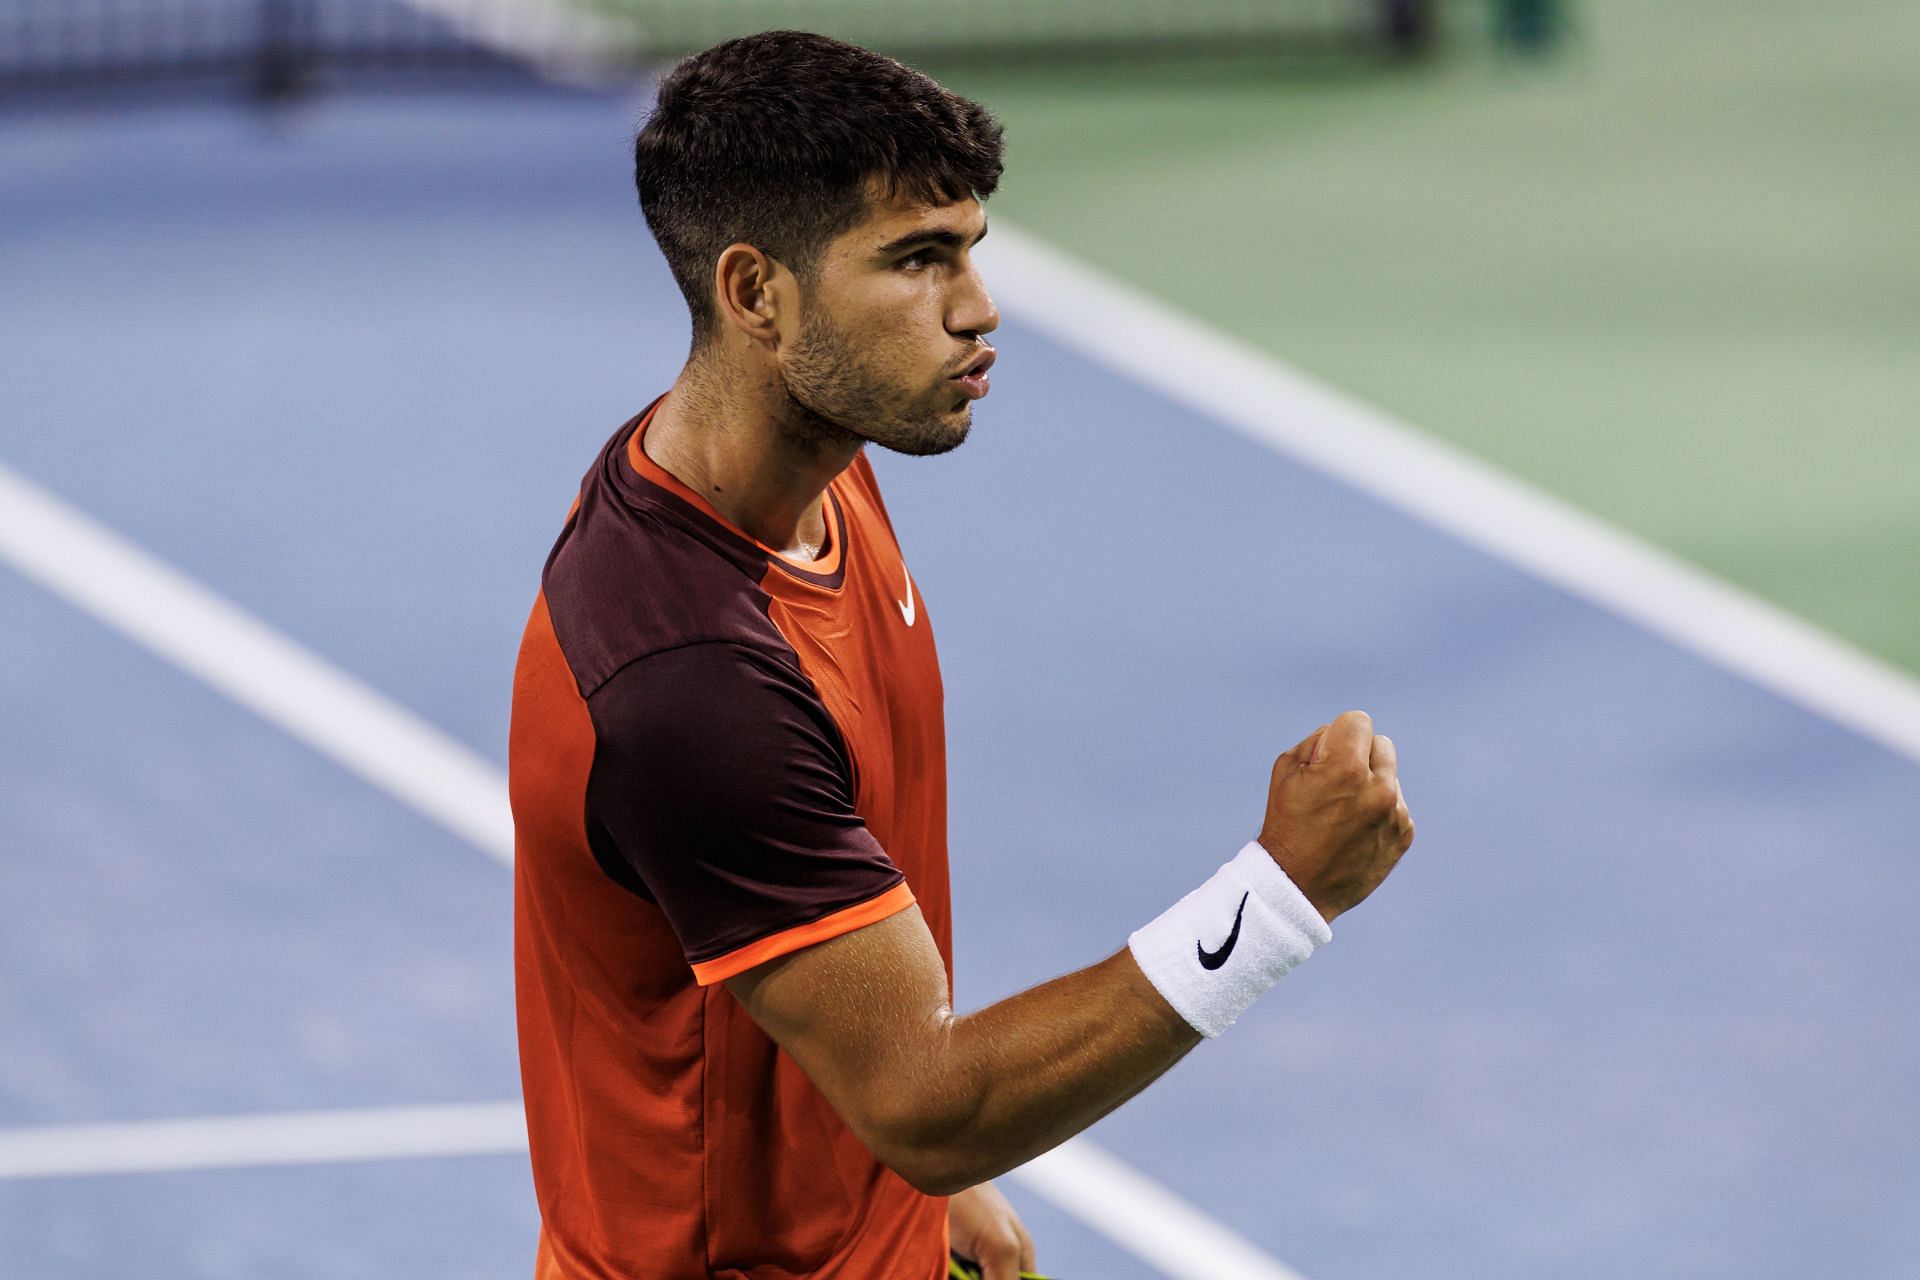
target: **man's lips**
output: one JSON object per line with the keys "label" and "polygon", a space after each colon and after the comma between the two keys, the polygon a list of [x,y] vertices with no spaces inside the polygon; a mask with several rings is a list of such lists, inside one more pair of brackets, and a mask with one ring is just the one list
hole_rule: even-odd
{"label": "man's lips", "polygon": [[984,351],[962,368],[961,372],[950,378],[969,399],[978,399],[985,396],[991,387],[987,374],[996,357],[992,348]]}

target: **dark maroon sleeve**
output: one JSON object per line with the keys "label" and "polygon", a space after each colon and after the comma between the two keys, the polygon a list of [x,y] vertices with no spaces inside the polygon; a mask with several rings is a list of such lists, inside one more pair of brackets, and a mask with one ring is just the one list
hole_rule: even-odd
{"label": "dark maroon sleeve", "polygon": [[839,731],[809,682],[790,662],[750,646],[713,641],[666,650],[633,662],[616,673],[587,700],[598,742],[587,794],[589,836],[596,858],[613,879],[658,904],[673,928],[690,964],[698,964],[877,897],[902,882],[902,876],[854,810],[851,771]]}

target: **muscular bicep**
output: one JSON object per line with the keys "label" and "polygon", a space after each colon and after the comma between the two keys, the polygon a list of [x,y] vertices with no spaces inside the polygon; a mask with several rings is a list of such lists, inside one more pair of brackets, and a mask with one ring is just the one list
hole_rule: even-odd
{"label": "muscular bicep", "polygon": [[940,1042],[952,1023],[944,964],[917,905],[875,923],[782,957],[728,979],[727,987],[758,1024],[792,1057],[844,1119],[880,1159],[896,1166],[902,1148],[920,1140],[918,1118],[929,1113],[927,1093],[946,1087],[937,1077]]}

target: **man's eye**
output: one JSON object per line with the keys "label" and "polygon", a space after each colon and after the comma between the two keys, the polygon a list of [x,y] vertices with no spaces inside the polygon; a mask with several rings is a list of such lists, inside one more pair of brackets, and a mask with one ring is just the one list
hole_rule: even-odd
{"label": "man's eye", "polygon": [[909,270],[917,270],[926,266],[929,260],[928,254],[924,251],[910,254],[900,259],[898,265]]}

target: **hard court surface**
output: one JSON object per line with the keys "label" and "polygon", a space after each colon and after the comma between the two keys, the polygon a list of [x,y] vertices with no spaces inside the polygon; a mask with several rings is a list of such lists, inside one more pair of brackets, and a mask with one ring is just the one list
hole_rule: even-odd
{"label": "hard court surface", "polygon": [[[1920,1251],[1920,1025],[1912,1015],[1919,767],[1046,343],[1009,314],[972,441],[946,459],[875,459],[946,671],[960,1002],[969,1008],[1102,956],[1231,853],[1257,826],[1271,756],[1344,707],[1366,707],[1397,741],[1420,838],[1404,867],[1311,964],[1092,1135],[1104,1147],[1310,1278],[1896,1278]],[[669,382],[683,352],[684,315],[625,186],[631,101],[533,94],[495,99],[358,97],[266,117],[218,105],[10,120],[0,147],[0,461],[502,764],[511,661],[541,562],[596,445]],[[508,875],[493,860],[0,563],[0,1129],[514,1098]],[[524,1154],[0,1179],[0,1236],[9,1272],[37,1277],[526,1277],[536,1226]],[[1073,1280],[1158,1275],[1091,1227],[1014,1186],[1049,1272]]]}

